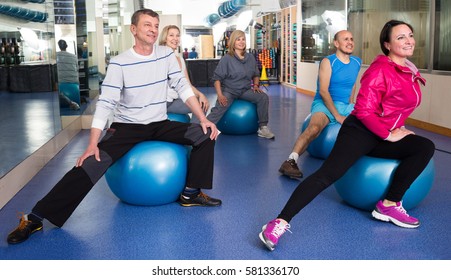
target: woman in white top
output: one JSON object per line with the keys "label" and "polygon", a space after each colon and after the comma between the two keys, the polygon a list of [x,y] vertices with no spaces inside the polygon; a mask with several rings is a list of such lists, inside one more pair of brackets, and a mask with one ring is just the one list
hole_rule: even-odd
{"label": "woman in white top", "polygon": [[[182,72],[184,72],[186,79],[190,82],[189,76],[187,71],[186,66],[184,59],[180,57],[176,51],[179,46],[180,42],[180,30],[177,26],[173,25],[169,25],[164,27],[161,33],[159,41],[159,45],[167,46],[171,48],[174,52],[178,61]],[[179,97],[176,91],[172,88],[168,88],[167,111],[168,113],[187,114],[192,112]],[[198,99],[201,106],[205,113],[209,108],[209,104],[208,100],[205,95],[193,86],[191,85],[194,93]]]}

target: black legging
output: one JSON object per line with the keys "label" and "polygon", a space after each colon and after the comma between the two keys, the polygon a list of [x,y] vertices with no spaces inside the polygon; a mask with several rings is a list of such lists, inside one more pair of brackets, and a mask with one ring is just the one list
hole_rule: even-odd
{"label": "black legging", "polygon": [[395,202],[401,201],[405,193],[410,186],[421,173],[427,165],[432,157],[435,149],[433,142],[426,138],[416,135],[408,135],[401,140],[396,142],[384,141],[370,131],[354,116],[350,115],[344,122],[340,130],[335,144],[329,156],[318,170],[300,183],[293,193],[278,217],[288,222],[320,193],[344,175],[349,168],[360,158],[365,155],[381,158],[395,159],[400,160],[400,164],[396,169],[388,192],[385,198]]}

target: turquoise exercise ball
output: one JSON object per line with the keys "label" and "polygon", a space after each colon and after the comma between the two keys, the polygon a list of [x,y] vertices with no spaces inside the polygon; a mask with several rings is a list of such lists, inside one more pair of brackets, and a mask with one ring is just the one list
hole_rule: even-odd
{"label": "turquoise exercise ball", "polygon": [[[77,83],[59,83],[58,87],[59,91],[59,93],[64,95],[70,99],[71,101],[75,102],[79,105],[81,105],[79,84]],[[69,107],[69,104],[64,103],[62,107]]]}
{"label": "turquoise exercise ball", "polygon": [[211,13],[213,14],[208,15],[206,19],[206,22],[208,26],[212,26],[218,23],[221,19],[219,15],[215,13]]}
{"label": "turquoise exercise ball", "polygon": [[[399,160],[387,159],[365,156],[360,159],[347,171],[345,175],[335,182],[335,187],[338,193],[343,200],[350,205],[360,209],[370,211],[374,210],[376,203],[380,200],[384,199],[388,190],[389,185],[392,181],[395,169],[399,166]],[[412,184],[403,197],[403,207],[407,210],[411,209],[418,205],[427,195],[432,187],[435,171],[433,159],[431,159],[427,166]]]}
{"label": "turquoise exercise ball", "polygon": [[[334,145],[339,131],[341,127],[341,123],[335,122],[327,125],[323,130],[318,137],[311,142],[307,148],[308,153],[312,156],[318,158],[322,159],[326,159],[329,155]],[[311,114],[309,114],[303,123],[301,128],[301,132],[304,132],[310,122]]]}
{"label": "turquoise exercise ball", "polygon": [[168,119],[172,121],[176,121],[186,123],[190,123],[191,119],[189,115],[187,114],[168,113],[167,113],[168,117]]}
{"label": "turquoise exercise ball", "polygon": [[168,142],[158,141],[148,141],[137,144],[108,169],[105,175],[108,184],[112,192],[121,200],[129,204],[146,206],[161,205],[176,201],[184,188],[187,174],[188,154],[187,149],[182,145]]}
{"label": "turquoise exercise ball", "polygon": [[258,117],[257,112],[256,105],[248,101],[236,99],[233,102],[226,112],[217,124],[218,129],[224,134],[236,135],[240,135],[251,134],[256,133],[258,129]]}

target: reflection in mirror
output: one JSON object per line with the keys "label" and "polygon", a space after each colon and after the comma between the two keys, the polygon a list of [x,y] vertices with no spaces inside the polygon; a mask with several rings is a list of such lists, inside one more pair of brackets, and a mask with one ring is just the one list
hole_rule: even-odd
{"label": "reflection in mirror", "polygon": [[62,118],[69,116],[79,115],[83,112],[82,103],[86,104],[86,100],[83,98],[82,94],[87,86],[84,82],[84,77],[79,72],[80,64],[79,59],[83,58],[81,51],[78,45],[78,35],[82,29],[78,27],[82,25],[83,13],[75,13],[76,9],[82,11],[83,7],[78,6],[83,5],[82,1],[64,0],[54,2],[55,24],[56,58],[58,88],[58,92],[60,103],[60,111]]}
{"label": "reflection in mirror", "polygon": [[[93,102],[99,93],[99,88],[105,74],[109,57],[117,54],[133,44],[133,39],[129,33],[121,30],[128,30],[130,15],[135,10],[133,6],[117,0],[71,0],[45,1],[41,4],[31,1],[3,0],[2,6],[12,6],[37,12],[41,15],[47,15],[40,23],[0,13],[0,119],[0,153],[2,160],[0,164],[0,178],[46,143],[79,116],[86,113],[87,107],[90,115]],[[61,51],[57,43],[61,39],[65,39],[67,46],[67,51],[77,56],[79,81],[78,79],[79,92],[70,85],[61,86],[58,80],[56,61],[56,53]],[[70,101],[78,103],[80,110],[72,110]],[[59,91],[68,93],[59,96]]]}
{"label": "reflection in mirror", "polygon": [[302,1],[302,16],[304,20],[302,25],[301,52],[302,53],[301,62],[316,63],[320,61],[326,56],[330,54],[334,51],[333,40],[335,33],[341,30],[347,29],[346,22],[346,1],[336,1],[325,4],[318,3],[318,1],[312,0]]}
{"label": "reflection in mirror", "polygon": [[110,57],[118,55],[119,51],[119,41],[121,30],[121,20],[119,16],[119,5],[117,0],[108,0],[108,15],[107,22],[108,30],[107,30],[109,37],[108,44],[109,42],[109,49],[108,53]]}
{"label": "reflection in mirror", "polygon": [[65,39],[58,39],[58,46],[60,50],[56,54],[57,73],[58,79],[58,91],[60,103],[60,109],[62,116],[65,109],[67,108],[74,111],[80,111],[81,100],[80,95],[80,87],[78,69],[78,60],[77,55],[68,51],[68,45]]}
{"label": "reflection in mirror", "polygon": [[[2,177],[53,137],[61,130],[61,124],[59,116],[58,99],[55,93],[55,59],[54,24],[49,20],[53,18],[53,4],[48,1],[41,3],[36,3],[20,1],[4,0],[0,8],[0,116],[0,153],[1,157],[0,166],[0,178]],[[11,12],[6,15],[5,10]]]}
{"label": "reflection in mirror", "polygon": [[[55,23],[55,31],[56,41],[63,40],[67,41],[68,47],[65,54],[59,47],[60,52],[57,53],[58,81],[58,85],[60,100],[60,109],[63,128],[69,124],[79,116],[91,112],[86,110],[92,103],[99,93],[99,87],[103,74],[99,69],[98,59],[104,55],[98,53],[97,42],[98,37],[103,35],[103,25],[96,25],[96,17],[98,14],[102,15],[104,7],[102,0],[93,1],[75,0],[67,0],[72,5],[64,10],[64,16],[68,18]],[[58,1],[58,5],[69,5],[64,3],[64,1]],[[68,17],[75,15],[73,21]]]}

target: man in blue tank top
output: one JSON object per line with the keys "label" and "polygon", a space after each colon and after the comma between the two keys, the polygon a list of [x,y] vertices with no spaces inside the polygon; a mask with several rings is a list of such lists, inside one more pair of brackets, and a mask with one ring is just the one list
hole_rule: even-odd
{"label": "man in blue tank top", "polygon": [[320,63],[317,84],[317,91],[311,107],[311,117],[310,122],[304,132],[300,134],[295,143],[292,152],[286,161],[284,161],[279,170],[280,173],[291,178],[301,178],[303,175],[297,164],[299,156],[304,153],[310,143],[317,137],[328,124],[336,122],[342,124],[344,120],[353,108],[355,97],[355,84],[361,65],[361,59],[351,55],[354,49],[354,40],[351,32],[343,30],[335,34],[333,43],[336,49],[335,53],[324,58]]}

